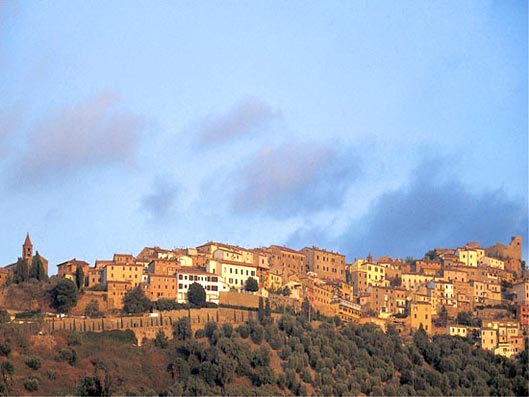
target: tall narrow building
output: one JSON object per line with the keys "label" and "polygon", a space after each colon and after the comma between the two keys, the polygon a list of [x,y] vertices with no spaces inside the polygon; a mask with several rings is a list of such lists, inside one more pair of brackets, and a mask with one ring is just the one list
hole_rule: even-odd
{"label": "tall narrow building", "polygon": [[28,232],[26,238],[22,247],[22,259],[26,260],[31,261],[31,260],[33,256],[33,246]]}

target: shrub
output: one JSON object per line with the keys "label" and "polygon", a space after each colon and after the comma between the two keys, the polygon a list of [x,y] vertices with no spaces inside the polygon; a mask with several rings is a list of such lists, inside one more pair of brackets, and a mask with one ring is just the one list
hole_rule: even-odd
{"label": "shrub", "polygon": [[99,378],[92,376],[85,376],[82,381],[79,387],[78,392],[80,396],[103,396],[103,388],[99,379]]}
{"label": "shrub", "polygon": [[57,374],[55,370],[53,370],[49,369],[47,372],[48,379],[51,380],[55,380],[57,376]]}
{"label": "shrub", "polygon": [[205,337],[205,333],[203,329],[198,329],[195,333],[195,338],[198,339]]}
{"label": "shrub", "polygon": [[58,361],[66,361],[72,366],[74,366],[76,362],[77,356],[76,352],[73,348],[69,347],[65,347],[60,350],[58,355],[56,359]]}
{"label": "shrub", "polygon": [[163,299],[160,299],[154,303],[155,308],[160,311],[164,311],[175,310],[179,308],[179,306],[177,302],[173,299],[167,299],[161,298]]}
{"label": "shrub", "polygon": [[37,391],[39,386],[38,380],[36,378],[30,377],[31,378],[27,378],[23,381],[23,385],[26,390],[30,392]]}
{"label": "shrub", "polygon": [[207,322],[204,327],[204,330],[205,336],[209,338],[210,340],[213,335],[214,331],[218,329],[217,323],[213,322]]}
{"label": "shrub", "polygon": [[11,351],[11,345],[8,341],[4,341],[0,343],[0,355],[7,357],[8,357]]}
{"label": "shrub", "polygon": [[248,325],[246,324],[241,324],[237,329],[237,331],[241,337],[241,338],[246,339],[250,334],[250,329]]}
{"label": "shrub", "polygon": [[41,366],[41,361],[40,357],[33,356],[26,359],[25,364],[30,368],[34,370],[38,370]]}
{"label": "shrub", "polygon": [[71,332],[73,333],[68,334],[67,338],[67,342],[68,346],[72,346],[81,345],[81,336],[80,334],[76,332]]}

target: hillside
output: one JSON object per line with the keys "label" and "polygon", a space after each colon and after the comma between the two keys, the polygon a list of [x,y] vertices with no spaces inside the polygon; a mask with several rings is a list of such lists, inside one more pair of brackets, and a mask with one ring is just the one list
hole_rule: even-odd
{"label": "hillside", "polygon": [[516,360],[501,358],[474,346],[470,340],[436,335],[431,342],[420,329],[412,340],[404,341],[392,327],[385,333],[375,326],[343,326],[332,323],[307,323],[302,319],[287,315],[276,322],[269,318],[260,323],[251,321],[234,329],[229,323],[219,328],[216,323],[208,323],[192,336],[187,317],[174,324],[174,339],[168,340],[160,335],[155,341],[145,341],[139,348],[132,332],[113,331],[101,333],[67,333],[63,331],[48,335],[39,335],[36,325],[1,324],[0,329],[0,346],[2,377],[0,389],[6,395],[68,395],[84,393],[94,395],[297,395],[478,395],[527,395],[527,351]]}

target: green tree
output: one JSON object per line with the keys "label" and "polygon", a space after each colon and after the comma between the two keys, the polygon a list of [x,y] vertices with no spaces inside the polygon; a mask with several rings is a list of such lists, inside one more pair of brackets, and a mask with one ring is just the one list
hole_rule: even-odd
{"label": "green tree", "polygon": [[162,330],[159,330],[156,335],[156,337],[154,341],[154,345],[162,349],[165,349],[168,345],[168,340],[165,334]]}
{"label": "green tree", "polygon": [[60,279],[50,291],[51,306],[61,312],[67,312],[70,308],[76,306],[78,297],[77,288],[74,282],[68,279]]}
{"label": "green tree", "polygon": [[191,305],[198,308],[206,307],[206,293],[204,289],[201,284],[194,282],[189,286],[188,293],[188,300]]}
{"label": "green tree", "polygon": [[43,261],[37,250],[35,255],[32,259],[31,266],[29,270],[29,278],[33,278],[38,280],[41,281],[45,281],[48,279],[48,275],[45,271]]}
{"label": "green tree", "polygon": [[285,286],[282,290],[282,295],[288,297],[291,295],[291,291],[289,287],[287,286]]}
{"label": "green tree", "polygon": [[266,300],[264,312],[264,317],[266,318],[270,318],[271,316],[271,311],[270,300],[267,298]]}
{"label": "green tree", "polygon": [[252,277],[249,277],[246,281],[244,286],[244,290],[250,292],[255,292],[259,290],[259,288],[257,280]]}
{"label": "green tree", "polygon": [[457,324],[470,326],[479,327],[481,326],[481,320],[478,318],[473,317],[472,312],[458,312],[456,319]]}
{"label": "green tree", "polygon": [[424,354],[428,346],[429,342],[429,338],[424,329],[421,323],[418,329],[415,333],[413,337],[414,345],[418,348],[422,355],[423,354]]}
{"label": "green tree", "polygon": [[258,314],[257,312],[259,322],[262,323],[262,322],[264,318],[264,312],[263,297],[260,296],[259,298],[258,305]]}
{"label": "green tree", "polygon": [[103,388],[100,381],[98,377],[94,376],[85,376],[81,382],[81,384],[79,387],[78,392],[80,396],[103,396]]}
{"label": "green tree", "polygon": [[178,303],[173,299],[167,299],[161,298],[163,299],[160,299],[155,302],[155,306],[157,310],[162,311],[174,310],[178,308]]}
{"label": "green tree", "polygon": [[152,303],[149,298],[146,297],[143,291],[140,286],[138,286],[131,290],[126,293],[123,299],[123,311],[126,313],[130,313],[135,314],[144,313],[150,310],[152,306]]}
{"label": "green tree", "polygon": [[176,339],[185,340],[191,339],[192,335],[192,331],[190,321],[188,317],[183,317],[179,319],[178,319],[176,323],[174,323],[173,328],[173,335]]}
{"label": "green tree", "polygon": [[75,281],[78,289],[81,290],[84,286],[85,278],[83,270],[81,266],[79,264],[76,268],[75,277]]}

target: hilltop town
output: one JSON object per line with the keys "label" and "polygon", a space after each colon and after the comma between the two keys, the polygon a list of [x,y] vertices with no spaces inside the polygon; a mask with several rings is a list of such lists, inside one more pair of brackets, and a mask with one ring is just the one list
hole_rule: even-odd
{"label": "hilltop town", "polygon": [[[430,336],[438,333],[464,337],[473,335],[479,345],[500,355],[510,357],[523,351],[529,323],[529,283],[522,255],[522,236],[514,236],[508,245],[499,243],[485,249],[475,242],[452,248],[435,248],[425,253],[423,258],[394,259],[387,256],[375,259],[370,255],[350,261],[342,254],[312,246],[298,250],[278,245],[256,248],[246,248],[218,242],[208,242],[197,247],[168,249],[157,247],[145,247],[137,255],[116,253],[110,260],[96,260],[93,266],[82,260],[74,258],[58,264],[55,278],[72,280],[79,291],[79,298],[73,307],[64,306],[62,316],[94,316],[94,306],[99,317],[122,316],[126,296],[140,291],[152,303],[151,312],[171,302],[170,308],[184,307],[190,303],[190,288],[197,287],[202,290],[208,307],[257,308],[265,299],[272,309],[299,311],[306,301],[313,318],[334,317],[345,323],[374,323],[385,329],[388,324],[394,324],[402,335],[410,335],[420,327]],[[0,269],[0,286],[5,288],[12,284],[33,278],[39,280],[48,275],[48,261],[34,250],[28,233],[22,247],[22,255],[17,261]],[[53,313],[53,307],[43,308]]]}

